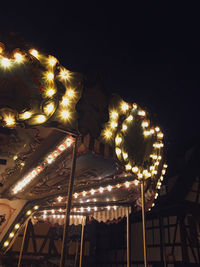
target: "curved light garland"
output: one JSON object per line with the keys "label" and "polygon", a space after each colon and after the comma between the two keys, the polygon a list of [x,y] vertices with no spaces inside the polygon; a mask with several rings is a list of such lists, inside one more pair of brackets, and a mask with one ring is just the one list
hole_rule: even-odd
{"label": "curved light garland", "polygon": [[[22,122],[28,125],[40,125],[45,123],[52,117],[57,121],[61,122],[62,124],[72,126],[72,122],[76,119],[76,113],[75,106],[80,96],[80,88],[76,88],[78,80],[70,71],[61,66],[56,58],[52,56],[47,56],[34,49],[30,49],[29,51],[24,51],[16,50],[9,56],[5,50],[4,45],[0,42],[0,71],[4,72],[11,72],[15,70],[15,68],[20,68],[24,65],[29,64],[33,61],[38,62],[44,70],[42,74],[41,84],[42,88],[36,88],[41,90],[42,103],[35,104],[28,110],[24,110],[20,114],[18,111],[6,108],[0,110],[0,120],[3,126],[12,128],[17,126],[17,124]],[[65,91],[59,91],[58,82],[65,88]]]}

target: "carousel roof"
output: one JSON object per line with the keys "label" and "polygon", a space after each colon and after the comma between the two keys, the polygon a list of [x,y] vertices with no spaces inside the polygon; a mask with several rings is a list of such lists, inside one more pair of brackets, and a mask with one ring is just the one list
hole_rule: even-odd
{"label": "carousel roof", "polygon": [[98,83],[88,84],[86,78],[77,73],[72,73],[61,65],[55,57],[42,54],[33,48],[28,51],[21,51],[17,49],[11,53],[7,52],[2,43],[0,49],[0,197],[5,219],[0,225],[0,240],[6,250],[12,242],[11,232],[16,234],[27,218],[32,215],[39,220],[50,220],[51,216],[59,219],[63,217],[68,193],[68,186],[72,161],[72,148],[77,137],[77,156],[71,214],[76,216],[85,215],[91,215],[98,218],[97,211],[111,212],[116,216],[118,207],[131,207],[136,209],[141,207],[141,197],[138,184],[144,178],[147,208],[151,207],[161,185],[167,167],[163,159],[163,134],[158,126],[151,122],[149,114],[134,103],[127,103],[118,96],[114,95],[108,97]]}

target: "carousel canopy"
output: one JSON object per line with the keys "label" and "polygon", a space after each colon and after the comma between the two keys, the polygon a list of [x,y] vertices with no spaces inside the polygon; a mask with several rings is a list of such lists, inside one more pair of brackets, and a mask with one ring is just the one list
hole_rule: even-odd
{"label": "carousel canopy", "polygon": [[63,219],[68,193],[68,186],[72,161],[72,151],[76,139],[77,141],[77,156],[72,201],[71,216],[88,215],[100,220],[110,219],[124,216],[123,207],[132,207],[132,209],[140,209],[141,203],[141,196],[138,185],[143,179],[145,188],[146,204],[147,210],[151,207],[158,194],[167,166],[164,162],[163,155],[163,134],[160,128],[152,121],[148,112],[144,110],[135,103],[127,103],[119,96],[106,94],[101,84],[97,82],[89,83],[85,77],[78,73],[74,73],[64,68],[54,56],[44,54],[34,49],[26,50],[15,49],[9,53],[1,42],[0,47],[0,198],[1,213],[0,230],[0,239],[3,252],[9,248],[24,222],[31,216],[36,220],[51,221],[55,219]]}

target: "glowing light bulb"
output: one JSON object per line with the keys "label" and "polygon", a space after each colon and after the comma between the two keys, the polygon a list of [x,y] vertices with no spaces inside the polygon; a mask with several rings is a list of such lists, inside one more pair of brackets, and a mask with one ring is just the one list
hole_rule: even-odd
{"label": "glowing light bulb", "polygon": [[116,148],[115,150],[118,157],[121,153],[121,149],[120,148]]}
{"label": "glowing light bulb", "polygon": [[110,210],[110,206],[107,206],[107,209]]}
{"label": "glowing light bulb", "polygon": [[94,195],[95,191],[94,189],[91,189],[91,194]]}
{"label": "glowing light bulb", "polygon": [[118,126],[117,122],[113,121],[114,122],[111,122],[110,126],[112,127],[110,128],[114,128],[113,129],[117,127]]}
{"label": "glowing light bulb", "polygon": [[104,135],[105,135],[106,138],[109,139],[112,137],[112,132],[110,130],[106,130]]}
{"label": "glowing light bulb", "polygon": [[75,193],[74,196],[76,199],[78,197],[78,193]]}
{"label": "glowing light bulb", "polygon": [[62,70],[61,70],[59,75],[61,79],[66,80],[68,80],[70,77],[70,72],[64,69]]}
{"label": "glowing light bulb", "polygon": [[48,64],[53,67],[54,66],[56,65],[57,61],[58,60],[54,57],[50,56],[48,59]]}
{"label": "glowing light bulb", "polygon": [[23,61],[23,57],[21,53],[17,52],[14,54],[14,57],[17,63],[21,63]]}
{"label": "glowing light bulb", "polygon": [[117,145],[118,145],[122,142],[122,138],[118,136],[117,136],[115,140]]}
{"label": "glowing light bulb", "polygon": [[51,114],[54,110],[54,108],[55,108],[53,103],[51,103],[47,104],[44,108],[44,110],[47,115]]}
{"label": "glowing light bulb", "polygon": [[134,183],[137,187],[139,183],[139,181],[138,180],[134,180]]}
{"label": "glowing light bulb", "polygon": [[146,130],[143,132],[144,136],[149,136],[150,135],[150,131],[146,131]]}
{"label": "glowing light bulb", "polygon": [[11,238],[14,236],[14,232],[11,232],[9,235],[10,239]]}
{"label": "glowing light bulb", "polygon": [[137,166],[134,166],[132,169],[133,173],[137,173],[139,170]]}
{"label": "glowing light bulb", "polygon": [[53,88],[49,88],[46,92],[46,96],[51,97],[56,93],[56,90]]}
{"label": "glowing light bulb", "polygon": [[111,118],[113,119],[117,119],[118,117],[118,113],[116,111],[112,111],[111,114]]}
{"label": "glowing light bulb", "polygon": [[61,202],[63,198],[60,196],[58,198],[58,202]]}
{"label": "glowing light bulb", "polygon": [[128,165],[125,165],[126,170],[131,170],[132,167],[131,164],[126,164]]}
{"label": "glowing light bulb", "polygon": [[131,122],[133,120],[133,116],[131,114],[129,117],[128,115],[127,121]]}
{"label": "glowing light bulb", "polygon": [[75,91],[73,89],[69,89],[68,91],[67,89],[67,93],[68,97],[72,98],[73,97],[75,96]]}
{"label": "glowing light bulb", "polygon": [[126,181],[125,183],[125,187],[128,188],[129,188],[130,184],[130,182]]}
{"label": "glowing light bulb", "polygon": [[157,125],[157,127],[155,127],[155,131],[158,132],[160,131],[160,129]]}
{"label": "glowing light bulb", "polygon": [[146,114],[147,113],[143,110],[139,110],[141,111],[138,111],[138,115],[141,116],[143,116],[143,118]]}
{"label": "glowing light bulb", "polygon": [[20,225],[21,224],[16,224],[14,228],[17,229],[19,229]]}
{"label": "glowing light bulb", "polygon": [[126,103],[122,103],[121,105],[121,109],[124,113],[125,112],[129,109],[129,105]]}
{"label": "glowing light bulb", "polygon": [[122,125],[122,130],[125,131],[127,130],[127,125],[125,124]]}
{"label": "glowing light bulb", "polygon": [[86,195],[86,191],[83,191],[82,194],[84,198]]}
{"label": "glowing light bulb", "polygon": [[31,49],[30,51],[30,55],[31,53],[34,57],[38,58],[39,56],[39,54],[37,50],[33,49]]}
{"label": "glowing light bulb", "polygon": [[125,161],[128,157],[128,154],[124,152],[122,154]]}
{"label": "glowing light bulb", "polygon": [[9,242],[7,241],[4,242],[4,247],[7,247],[9,244]]}
{"label": "glowing light bulb", "polygon": [[38,115],[36,118],[36,122],[38,123],[42,123],[46,121],[46,117],[43,115]]}
{"label": "glowing light bulb", "polygon": [[137,109],[137,104],[135,103],[133,103],[133,106],[132,106],[134,110]]}
{"label": "glowing light bulb", "polygon": [[111,191],[112,190],[112,186],[110,185],[108,185],[107,188],[108,191]]}
{"label": "glowing light bulb", "polygon": [[34,210],[36,210],[40,207],[37,205],[35,207],[34,205]]}
{"label": "glowing light bulb", "polygon": [[66,106],[68,105],[70,101],[69,100],[67,97],[63,97],[62,100],[61,105]]}
{"label": "glowing light bulb", "polygon": [[61,118],[64,120],[68,120],[70,118],[70,114],[68,110],[65,110],[61,111]]}
{"label": "glowing light bulb", "polygon": [[10,115],[6,115],[4,118],[4,119],[6,126],[11,127],[15,125],[15,119],[13,115],[9,114]]}
{"label": "glowing light bulb", "polygon": [[97,207],[94,207],[94,211],[97,211]]}
{"label": "glowing light bulb", "polygon": [[99,190],[100,193],[103,193],[104,189],[103,187],[100,187]]}
{"label": "glowing light bulb", "polygon": [[166,164],[164,164],[163,167],[166,168],[169,166]]}
{"label": "glowing light bulb", "polygon": [[151,134],[155,134],[153,133],[155,132],[153,128],[151,128],[150,131]]}
{"label": "glowing light bulb", "polygon": [[7,68],[9,68],[11,64],[10,60],[7,58],[2,58],[1,63],[2,67]]}
{"label": "glowing light bulb", "polygon": [[33,212],[30,210],[25,213],[28,215],[29,215]]}
{"label": "glowing light bulb", "polygon": [[91,208],[89,207],[86,208],[88,209],[86,210],[91,211]]}
{"label": "glowing light bulb", "polygon": [[158,138],[161,139],[162,139],[164,135],[163,134],[162,132],[159,132],[157,135]]}
{"label": "glowing light bulb", "polygon": [[20,119],[21,119],[25,120],[30,118],[32,114],[31,112],[27,111],[22,114],[20,114]]}
{"label": "glowing light bulb", "polygon": [[149,122],[145,120],[145,121],[142,122],[142,127],[148,127],[149,126]]}
{"label": "glowing light bulb", "polygon": [[53,80],[54,78],[54,74],[52,72],[48,72],[46,75],[47,79],[49,80]]}

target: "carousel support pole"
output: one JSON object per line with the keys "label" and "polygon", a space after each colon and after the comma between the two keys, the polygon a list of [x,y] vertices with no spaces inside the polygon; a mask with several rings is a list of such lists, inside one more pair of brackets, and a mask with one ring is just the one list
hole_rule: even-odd
{"label": "carousel support pole", "polygon": [[29,219],[28,219],[25,224],[25,229],[24,230],[22,242],[20,250],[20,252],[18,261],[18,265],[16,266],[20,267],[21,265],[22,256],[23,252],[24,246],[26,235],[27,230],[29,221]]}
{"label": "carousel support pole", "polygon": [[66,254],[67,246],[67,242],[69,226],[70,213],[72,198],[73,189],[75,172],[76,164],[76,160],[78,136],[76,136],[75,139],[73,146],[72,162],[71,169],[70,177],[69,181],[68,190],[68,195],[66,205],[66,209],[64,225],[63,236],[61,253],[60,266],[60,267],[64,267],[65,265]]}
{"label": "carousel support pole", "polygon": [[126,211],[127,215],[126,218],[127,216],[127,267],[130,267],[130,236],[129,229],[130,231],[129,218],[129,208],[128,206]]}
{"label": "carousel support pole", "polygon": [[147,267],[147,256],[146,241],[146,228],[145,213],[145,202],[144,187],[144,179],[142,179],[141,184],[141,192],[142,208],[142,218],[143,234],[143,241],[144,257],[144,266]]}
{"label": "carousel support pole", "polygon": [[81,239],[80,250],[80,254],[79,267],[83,266],[82,265],[82,262],[83,248],[84,232],[85,221],[85,217],[83,217],[82,220],[82,224]]}

